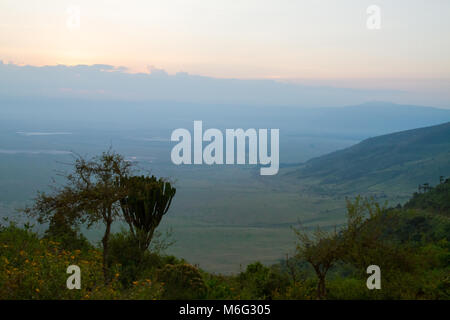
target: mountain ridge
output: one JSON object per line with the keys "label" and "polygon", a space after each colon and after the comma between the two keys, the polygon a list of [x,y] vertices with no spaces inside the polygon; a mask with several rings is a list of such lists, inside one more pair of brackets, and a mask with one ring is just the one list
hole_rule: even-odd
{"label": "mountain ridge", "polygon": [[395,189],[400,193],[405,195],[416,189],[418,184],[432,182],[442,176],[450,176],[450,122],[438,125],[402,131],[366,139],[350,147],[329,153],[309,160],[295,168],[291,167],[289,171],[284,174],[294,176],[297,180],[301,181],[311,189],[324,192],[347,193],[358,190],[383,193],[385,189]]}

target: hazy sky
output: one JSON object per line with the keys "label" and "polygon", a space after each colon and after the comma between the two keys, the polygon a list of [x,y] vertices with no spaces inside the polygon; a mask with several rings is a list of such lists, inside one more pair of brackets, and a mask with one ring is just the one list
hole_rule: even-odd
{"label": "hazy sky", "polygon": [[[360,0],[325,1],[321,0],[300,1],[290,0],[196,0],[127,1],[57,0],[2,0],[0,4],[0,59],[33,65],[52,64],[88,64],[101,63],[126,66],[143,72],[150,64],[171,72],[184,71],[192,73],[223,77],[341,78],[356,77],[450,77],[450,1],[401,0],[375,1],[381,10],[381,30],[370,30],[366,28],[367,7],[375,2]],[[65,25],[70,15],[67,8],[80,7],[80,28],[71,30]]]}
{"label": "hazy sky", "polygon": [[[106,64],[127,67],[132,72],[147,72],[151,66],[165,70],[171,74],[182,71],[200,75],[229,78],[258,78],[289,79],[293,81],[314,81],[319,84],[353,87],[358,86],[407,90],[418,87],[427,90],[448,90],[450,75],[450,0],[380,0],[376,1],[356,0],[270,0],[157,0],[98,1],[88,0],[0,0],[0,60],[17,64],[48,65]],[[365,24],[369,15],[366,10],[373,3],[381,8],[381,30],[369,30]],[[69,8],[80,8],[80,24],[78,29],[71,16]],[[67,21],[74,23],[69,27]]]}

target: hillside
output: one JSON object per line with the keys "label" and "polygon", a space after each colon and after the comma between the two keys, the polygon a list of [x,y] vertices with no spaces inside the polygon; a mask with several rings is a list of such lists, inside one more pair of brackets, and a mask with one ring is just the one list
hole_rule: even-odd
{"label": "hillside", "polygon": [[406,195],[416,190],[419,184],[426,183],[435,184],[440,176],[450,176],[450,122],[434,126],[404,131],[367,139],[351,147],[312,159],[285,174],[291,176],[304,185],[317,192],[329,192],[341,194],[347,194],[355,192],[382,193],[394,193],[398,195]]}
{"label": "hillside", "polygon": [[443,179],[443,176],[440,184],[434,187],[427,185],[422,185],[419,190],[419,192],[414,193],[413,197],[403,206],[406,208],[419,209],[437,213],[444,215],[450,216],[450,179]]}

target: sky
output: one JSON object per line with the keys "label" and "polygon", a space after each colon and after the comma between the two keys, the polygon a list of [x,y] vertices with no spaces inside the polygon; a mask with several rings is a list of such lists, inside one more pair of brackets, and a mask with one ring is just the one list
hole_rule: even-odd
{"label": "sky", "polygon": [[[4,63],[39,66],[63,64],[68,66],[102,64],[125,67],[128,72],[150,72],[161,68],[171,75],[180,72],[217,78],[260,79],[275,79],[302,84],[329,85],[337,87],[406,90],[439,96],[441,106],[450,108],[450,18],[450,0],[380,0],[376,1],[356,0],[304,0],[166,0],[156,1],[134,0],[120,1],[70,0],[1,0],[0,5],[0,60]],[[366,10],[374,4],[380,9],[380,29],[368,29],[367,20],[373,15]]]}

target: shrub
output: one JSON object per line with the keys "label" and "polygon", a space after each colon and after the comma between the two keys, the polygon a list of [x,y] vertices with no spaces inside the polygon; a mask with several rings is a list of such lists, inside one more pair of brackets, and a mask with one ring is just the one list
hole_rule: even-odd
{"label": "shrub", "polygon": [[165,299],[174,299],[178,300],[185,299],[201,299],[205,297],[207,289],[201,274],[197,268],[189,264],[176,264],[174,265],[168,264],[157,273],[158,280],[164,287],[162,298]]}
{"label": "shrub", "polygon": [[74,250],[78,249],[80,250],[93,249],[93,247],[83,234],[80,233],[78,229],[71,227],[65,216],[61,214],[55,214],[50,221],[49,227],[45,233],[45,238],[50,240],[55,241],[60,243],[61,248],[68,250]]}
{"label": "shrub", "polygon": [[[92,249],[83,251],[79,250],[69,251],[62,248],[60,243],[45,239],[41,239],[27,227],[23,229],[12,224],[7,227],[0,227],[0,298],[5,299],[86,299],[90,298],[107,299],[118,298],[120,286],[114,279],[107,285],[103,285],[102,262],[102,256],[100,251]],[[81,272],[82,285],[80,290],[69,290],[66,286],[67,277],[69,276],[66,272],[68,265],[79,265]]]}
{"label": "shrub", "polygon": [[120,281],[124,287],[130,287],[135,281],[147,278],[153,278],[156,269],[160,268],[164,265],[161,257],[148,251],[149,250],[142,252],[137,243],[136,239],[128,232],[123,231],[112,235],[109,242],[110,248],[110,254],[108,260],[109,265],[120,265]]}
{"label": "shrub", "polygon": [[222,299],[239,299],[239,292],[236,288],[237,283],[234,279],[234,277],[228,277],[220,275],[206,274],[205,284],[207,288],[207,299],[219,300]]}
{"label": "shrub", "polygon": [[278,293],[274,295],[274,299],[293,300],[308,300],[317,299],[317,279],[313,278],[309,278],[300,282],[294,282],[287,288],[285,293]]}
{"label": "shrub", "polygon": [[243,299],[272,299],[275,291],[279,293],[285,290],[289,284],[289,280],[287,276],[270,268],[266,267],[259,262],[255,262],[255,263],[248,265],[246,271],[241,273],[238,278],[241,284],[242,291],[241,294]]}

